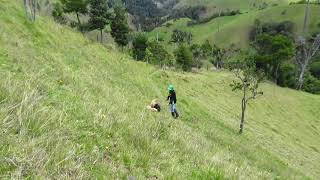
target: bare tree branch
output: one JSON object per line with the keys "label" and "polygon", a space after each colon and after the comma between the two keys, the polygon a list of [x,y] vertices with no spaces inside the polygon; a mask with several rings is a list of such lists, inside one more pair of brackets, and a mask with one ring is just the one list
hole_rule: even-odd
{"label": "bare tree branch", "polygon": [[311,55],[309,56],[314,57],[318,51],[320,47],[320,34],[318,34],[315,39],[311,49],[311,54],[310,52]]}
{"label": "bare tree branch", "polygon": [[257,99],[259,97],[263,96],[263,92],[258,92],[252,96],[248,98],[247,98],[246,102],[247,104],[250,100]]}
{"label": "bare tree branch", "polygon": [[296,55],[295,60],[299,66],[300,72],[300,73],[297,84],[297,89],[301,90],[303,86],[304,82],[304,77],[309,65],[312,63],[312,58],[318,54],[320,47],[320,34],[318,34],[311,45],[309,46],[308,42],[307,41],[305,37],[299,36],[296,41],[297,46],[296,47]]}

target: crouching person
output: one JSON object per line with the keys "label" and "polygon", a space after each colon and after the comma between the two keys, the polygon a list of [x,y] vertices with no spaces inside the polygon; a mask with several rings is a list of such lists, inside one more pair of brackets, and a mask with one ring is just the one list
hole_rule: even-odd
{"label": "crouching person", "polygon": [[161,110],[161,106],[157,99],[156,99],[152,100],[152,101],[148,107],[147,105],[147,109],[148,109],[154,112],[160,112]]}

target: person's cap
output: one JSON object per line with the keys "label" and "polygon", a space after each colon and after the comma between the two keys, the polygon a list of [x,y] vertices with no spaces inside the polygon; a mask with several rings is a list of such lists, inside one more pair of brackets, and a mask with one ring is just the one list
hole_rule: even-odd
{"label": "person's cap", "polygon": [[168,91],[173,91],[174,90],[174,86],[173,85],[169,85],[168,87]]}

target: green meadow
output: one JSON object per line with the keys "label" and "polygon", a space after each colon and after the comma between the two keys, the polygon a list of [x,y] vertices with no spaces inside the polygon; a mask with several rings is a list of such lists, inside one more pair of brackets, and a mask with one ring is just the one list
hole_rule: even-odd
{"label": "green meadow", "polygon": [[[320,96],[278,87],[267,81],[261,87],[265,95],[249,105],[244,134],[237,135],[241,108],[241,92],[231,92],[229,85],[233,79],[232,73],[226,71],[190,73],[185,73],[174,70],[165,70],[133,60],[123,52],[105,47],[89,40],[80,33],[66,26],[59,25],[47,17],[39,17],[34,24],[27,20],[21,1],[0,0],[0,179],[125,179],[129,178],[146,179],[320,179],[320,110]],[[166,97],[168,84],[174,84],[177,92],[178,108],[182,118],[172,119],[167,109]],[[232,22],[239,18],[246,22],[251,17],[248,13],[237,17],[221,18],[221,31],[230,32],[230,37],[239,35],[231,31]],[[210,29],[216,26],[214,21],[207,27],[194,27],[189,30],[198,33],[196,40],[201,41]],[[149,112],[146,107],[154,97],[162,102],[163,110],[159,113]],[[254,12],[261,16],[271,10],[280,13],[281,6],[274,9]],[[288,10],[288,13],[302,14],[302,7],[296,6],[298,10]],[[223,43],[229,36],[215,36]],[[246,24],[239,33],[243,33]],[[298,14],[294,19],[301,19]],[[183,24],[183,20],[177,22]]]}

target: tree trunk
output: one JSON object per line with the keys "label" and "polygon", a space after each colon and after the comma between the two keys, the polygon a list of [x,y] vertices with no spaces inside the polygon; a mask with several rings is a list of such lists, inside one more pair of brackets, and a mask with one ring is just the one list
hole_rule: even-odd
{"label": "tree trunk", "polygon": [[240,126],[239,134],[242,134],[243,133],[244,123],[245,118],[246,104],[245,99],[243,99],[242,102],[242,112]]}
{"label": "tree trunk", "polygon": [[24,0],[24,5],[27,18],[29,18],[28,7],[28,0]]}
{"label": "tree trunk", "polygon": [[310,5],[310,0],[307,0],[307,4],[306,7],[304,20],[303,33],[305,34],[307,29],[307,25],[309,13]]}
{"label": "tree trunk", "polygon": [[242,113],[241,116],[240,127],[239,134],[242,134],[243,132],[245,118],[246,104],[246,87],[244,87],[243,94],[244,92],[242,102],[242,107],[241,105],[242,109]]}
{"label": "tree trunk", "polygon": [[157,31],[156,41],[159,42],[159,33]]}
{"label": "tree trunk", "polygon": [[300,90],[302,90],[302,88],[304,84],[304,77],[306,69],[306,65],[304,65],[301,67],[301,71],[299,76],[297,89]]}
{"label": "tree trunk", "polygon": [[104,30],[100,29],[100,42],[102,45],[103,41],[103,31]]}
{"label": "tree trunk", "polygon": [[278,84],[278,80],[279,76],[278,78],[279,75],[278,70],[279,72],[280,64],[278,63],[276,68],[275,71],[275,84],[279,85]]}
{"label": "tree trunk", "polygon": [[37,5],[36,0],[32,0],[32,21],[35,21],[36,19],[36,7]]}
{"label": "tree trunk", "polygon": [[79,13],[77,11],[76,14],[78,22],[78,25],[81,26],[81,22],[79,17]]}
{"label": "tree trunk", "polygon": [[24,4],[26,15],[29,20],[33,22],[35,19],[35,12],[36,14],[35,7],[35,0],[24,0]]}

